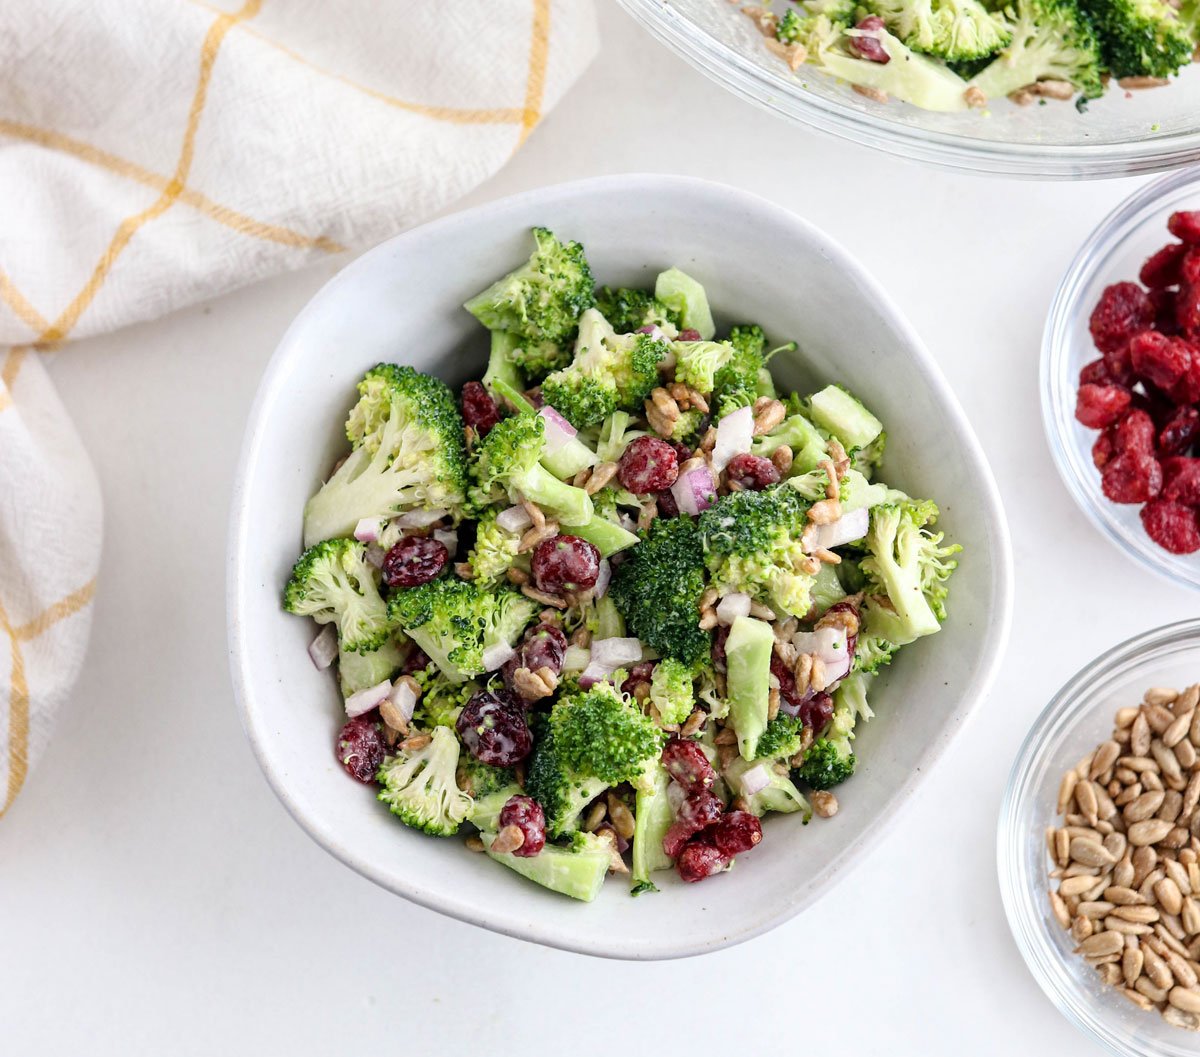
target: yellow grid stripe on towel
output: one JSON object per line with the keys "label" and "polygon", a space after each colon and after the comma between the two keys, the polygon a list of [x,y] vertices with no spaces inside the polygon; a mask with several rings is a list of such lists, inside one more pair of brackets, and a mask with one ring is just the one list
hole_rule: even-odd
{"label": "yellow grid stripe on towel", "polygon": [[21,367],[29,350],[29,346],[17,346],[9,349],[0,368],[0,383],[3,387],[0,391],[0,413],[12,403],[12,391]]}
{"label": "yellow grid stripe on towel", "polygon": [[522,115],[522,128],[517,144],[518,148],[523,144],[540,120],[544,93],[548,55],[551,11],[550,6],[551,0],[534,0],[529,63],[525,99]]}
{"label": "yellow grid stripe on towel", "polygon": [[9,305],[17,316],[28,325],[33,333],[40,333],[50,326],[49,322],[25,297],[6,274],[0,268],[0,298]]}

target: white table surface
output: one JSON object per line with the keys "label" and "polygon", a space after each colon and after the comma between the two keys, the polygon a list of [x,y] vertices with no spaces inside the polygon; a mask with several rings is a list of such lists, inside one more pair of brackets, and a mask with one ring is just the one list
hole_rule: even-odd
{"label": "white table surface", "polygon": [[1195,614],[1197,596],[1157,580],[1114,551],[1073,505],[1051,465],[1038,411],[1037,364],[1042,322],[1057,280],[1083,237],[1141,181],[1039,185],[944,174],[792,128],[730,96],[660,47],[603,0],[604,52],[511,164],[463,205],[575,177],[643,170],[690,173],[742,186],[795,209],[842,241],[891,291],[933,350],[976,426],[1009,505],[1017,572],[1017,612],[1008,660],[996,688],[889,833],[825,899],[774,933],[721,953],[677,963],[619,964],[543,949],[447,920],[381,891],[327,855],[290,820],[261,777],[238,723],[227,674],[223,576],[228,498],[245,417],[260,373],[290,318],[345,260],[284,276],[147,325],[74,345],[56,357],[51,371],[97,465],[106,501],[104,552],[91,655],[52,746],[0,830],[0,1053],[50,1055],[379,1053],[457,1055],[764,1052],[927,1055],[1099,1052],[1060,1017],[1024,970],[1002,914],[995,875],[994,824],[1009,763],[1027,726],[1064,679],[1104,648],[1147,628]]}

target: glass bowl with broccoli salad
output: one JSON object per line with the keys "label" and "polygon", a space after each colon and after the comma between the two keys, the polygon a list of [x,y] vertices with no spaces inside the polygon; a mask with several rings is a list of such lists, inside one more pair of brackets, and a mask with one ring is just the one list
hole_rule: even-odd
{"label": "glass bowl with broccoli salad", "polygon": [[899,154],[956,168],[1028,176],[1099,176],[1154,171],[1200,159],[1200,72],[1191,68],[1200,40],[1200,4],[1192,0],[941,0],[918,5],[897,0],[763,0],[622,0],[623,5],[658,37],[719,82],[763,106],[801,122]]}
{"label": "glass bowl with broccoli salad", "polygon": [[613,873],[635,894],[656,892],[665,875],[693,883],[725,873],[764,842],[764,816],[790,815],[775,827],[833,818],[840,808],[834,788],[855,780],[857,735],[873,714],[876,684],[907,645],[940,632],[960,548],[937,531],[938,506],[888,484],[884,423],[836,382],[802,393],[781,388],[771,373],[774,357],[796,355],[795,342],[774,342],[753,322],[717,328],[703,285],[677,267],[662,271],[648,288],[597,287],[582,246],[536,227],[530,259],[465,303],[490,340],[486,371],[456,388],[405,364],[381,363],[364,373],[345,421],[346,448],[303,511],[304,548],[283,587],[283,608],[320,625],[308,651],[315,666],[335,672],[346,713],[330,730],[337,761],[404,825],[432,837],[452,838],[552,892],[590,902]]}

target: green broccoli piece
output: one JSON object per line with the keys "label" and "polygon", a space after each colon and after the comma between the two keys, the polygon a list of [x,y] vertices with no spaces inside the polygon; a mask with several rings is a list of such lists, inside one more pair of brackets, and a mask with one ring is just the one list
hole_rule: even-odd
{"label": "green broccoli piece", "polygon": [[671,351],[666,341],[649,334],[618,334],[597,310],[590,309],[582,316],[573,359],[570,365],[549,375],[542,384],[543,398],[578,429],[599,423],[618,409],[639,410],[651,391],[658,383],[658,365]]}
{"label": "green broccoli piece", "polygon": [[[459,787],[477,802],[482,799],[502,791],[513,790],[518,791],[514,771],[510,768],[492,766],[481,762],[468,753],[461,753],[456,773],[456,780]],[[471,813],[471,821],[476,822],[476,811]]]}
{"label": "green broccoli piece", "polygon": [[359,388],[362,395],[348,421],[347,432],[356,448],[306,505],[304,520],[305,546],[330,538],[351,535],[359,519],[377,517],[388,518],[403,510],[416,507],[428,509],[445,508],[458,518],[465,500],[467,480],[463,422],[453,395],[443,382],[409,368],[382,363],[368,372]]}
{"label": "green broccoli piece", "polygon": [[673,267],[657,275],[655,285],[655,297],[669,312],[678,314],[680,328],[696,330],[702,340],[709,340],[714,336],[715,328],[706,293],[701,283],[677,268]]}
{"label": "green broccoli piece", "polygon": [[527,263],[499,280],[468,301],[464,307],[490,330],[504,330],[535,341],[561,342],[574,332],[581,313],[594,303],[593,280],[582,246],[575,242],[562,243],[546,228],[533,228],[536,249]]}
{"label": "green broccoli piece", "polygon": [[633,700],[608,682],[600,682],[586,690],[562,694],[551,710],[549,725],[560,763],[575,776],[600,779],[610,786],[637,778],[647,761],[659,757],[666,736],[640,709]]}
{"label": "green broccoli piece", "polygon": [[676,356],[675,380],[702,394],[708,394],[714,391],[716,376],[728,364],[735,354],[735,348],[730,342],[702,341],[676,341],[671,344]]}
{"label": "green broccoli piece", "polygon": [[802,764],[793,770],[795,780],[815,790],[827,790],[846,780],[853,774],[856,764],[856,757],[852,752],[846,751],[828,739],[822,738],[816,740],[806,752]]}
{"label": "green broccoli piece", "polygon": [[430,743],[410,753],[400,753],[385,760],[376,777],[382,786],[377,798],[407,825],[434,836],[449,836],[455,833],[472,808],[472,799],[457,786],[455,777],[459,754],[459,744],[454,734],[448,728],[439,726],[432,730]]}
{"label": "green broccoli piece", "polygon": [[484,672],[483,654],[491,647],[502,642],[512,644],[535,615],[538,605],[518,592],[506,588],[490,589],[471,582],[443,579],[394,593],[387,602],[388,618],[401,628],[432,659],[451,682],[460,683]]}
{"label": "green broccoli piece", "polygon": [[755,437],[752,444],[752,453],[769,459],[774,451],[785,445],[792,449],[793,459],[790,474],[797,475],[810,472],[816,469],[819,461],[828,457],[828,440],[805,414],[797,411],[788,417],[770,433]]}
{"label": "green broccoli piece", "polygon": [[682,412],[674,423],[670,437],[672,441],[686,442],[690,440],[695,440],[704,420],[704,414],[697,409],[691,408]]}
{"label": "green broccoli piece", "polygon": [[352,539],[329,539],[311,546],[302,554],[295,564],[283,595],[283,606],[288,612],[311,617],[319,624],[337,623],[340,651],[365,654],[379,649],[389,637],[387,609],[375,582],[376,572],[366,560],[366,545]]}
{"label": "green broccoli piece", "polygon": [[338,666],[339,683],[343,697],[347,698],[359,691],[373,687],[386,680],[390,680],[403,663],[403,655],[395,642],[390,638],[378,648],[370,652],[362,653],[346,650],[339,643]]}
{"label": "green broccoli piece", "polygon": [[693,671],[691,667],[672,657],[666,657],[656,665],[651,680],[650,701],[656,707],[663,722],[672,725],[682,724],[691,714],[694,708]]}
{"label": "green broccoli piece", "polygon": [[595,600],[586,608],[584,623],[594,639],[619,638],[626,637],[625,623],[610,594],[606,594],[603,598]]}
{"label": "green broccoli piece", "polygon": [[651,291],[625,288],[614,289],[606,286],[596,291],[596,308],[610,323],[618,334],[633,332],[644,326],[663,325],[678,328],[680,324],[679,313],[669,309],[655,298]]}
{"label": "green broccoli piece", "polygon": [[969,61],[992,55],[1011,42],[1013,35],[1012,29],[1001,14],[990,11],[978,0],[921,0],[917,3],[907,0],[871,0],[872,10],[883,18],[889,30],[915,51],[931,54],[951,62]]}
{"label": "green broccoli piece", "polygon": [[474,450],[471,466],[473,482],[470,492],[471,502],[478,511],[496,503],[515,502],[525,498],[565,525],[583,525],[593,517],[592,499],[582,490],[559,480],[539,462],[545,448],[545,421],[541,416],[522,414],[502,420],[490,430]]}
{"label": "green broccoli piece", "polygon": [[756,743],[754,758],[759,759],[768,759],[772,760],[792,757],[800,750],[803,724],[799,718],[780,713],[770,721]]}
{"label": "green broccoli piece", "polygon": [[1082,5],[1095,28],[1099,38],[1102,63],[1115,78],[1138,76],[1168,78],[1192,61],[1193,43],[1173,7],[1162,0],[1084,0]]}
{"label": "green broccoli piece", "polygon": [[597,897],[612,863],[614,852],[611,842],[598,835],[577,833],[567,847],[548,844],[535,856],[521,857],[511,853],[497,853],[491,850],[496,835],[482,831],[480,836],[489,857],[524,877],[548,889],[585,902],[590,902]]}
{"label": "green broccoli piece", "polygon": [[1044,79],[1065,81],[1076,87],[1085,99],[1099,97],[1104,91],[1100,45],[1092,24],[1081,10],[1076,0],[1016,0],[1015,11],[1009,12],[1013,28],[1012,39],[992,62],[972,77],[971,83],[990,99],[1004,97],[1025,86]]}
{"label": "green broccoli piece", "polygon": [[708,659],[711,647],[710,633],[699,628],[699,600],[705,589],[704,556],[696,523],[691,517],[656,518],[643,534],[640,542],[614,571],[610,592],[631,633],[663,656],[670,656],[690,665]]}
{"label": "green broccoli piece", "polygon": [[699,520],[699,535],[714,585],[721,594],[732,591],[745,592],[763,603],[798,617],[804,616],[811,607],[811,591],[815,577],[804,570],[811,564],[801,544],[809,505],[795,488],[782,484],[760,491],[742,491],[725,496],[702,514]]}
{"label": "green broccoli piece", "polygon": [[659,760],[653,760],[634,784],[635,792],[634,816],[635,826],[632,842],[631,894],[635,895],[658,890],[649,877],[652,872],[670,869],[672,861],[663,850],[663,839],[675,818],[668,793],[671,777]]}
{"label": "green broccoli piece", "polygon": [[731,327],[728,343],[735,350],[727,361],[713,375],[713,393],[715,397],[718,419],[743,406],[751,406],[759,395],[759,382],[761,374],[765,371],[765,357],[766,339],[761,327],[751,324]]}
{"label": "green broccoli piece", "polygon": [[471,570],[471,577],[476,583],[493,585],[501,582],[517,558],[521,534],[509,532],[495,524],[499,511],[494,507],[489,507],[482,514],[476,526],[476,537],[475,542],[467,557],[467,563]]}
{"label": "green broccoli piece", "polygon": [[418,728],[427,729],[437,726],[454,727],[461,709],[471,697],[480,692],[480,686],[476,681],[459,682],[452,680],[433,663],[426,668],[416,673],[413,677],[421,688],[421,694],[414,710],[413,723]]}
{"label": "green broccoli piece", "polygon": [[837,571],[838,567],[832,564],[822,563],[810,591],[810,597],[813,605],[820,614],[831,606],[844,599],[847,594],[839,578]]}
{"label": "green broccoli piece", "polygon": [[[515,783],[496,789],[484,794],[472,794],[474,803],[467,819],[481,831],[495,833],[499,828],[498,816],[512,796],[524,794],[522,788]],[[462,768],[460,767],[459,774],[462,782]]]}
{"label": "green broccoli piece", "polygon": [[[738,755],[727,767],[723,776],[730,790],[746,801],[747,809],[759,818],[771,811],[782,813],[802,812],[806,823],[811,817],[812,811],[806,799],[787,774],[778,773],[769,761],[760,759],[748,760]],[[748,794],[742,787],[742,780],[749,771],[761,767],[769,779],[765,788]]]}
{"label": "green broccoli piece", "polygon": [[608,783],[599,778],[577,775],[562,760],[547,714],[538,713],[533,716],[534,745],[527,771],[525,792],[536,800],[544,810],[548,837],[555,839],[578,830],[582,813],[592,801],[608,788]]}
{"label": "green broccoli piece", "polygon": [[615,411],[602,422],[596,454],[599,462],[617,462],[626,447],[635,439],[646,434],[644,430],[630,430],[631,415],[624,411]]}

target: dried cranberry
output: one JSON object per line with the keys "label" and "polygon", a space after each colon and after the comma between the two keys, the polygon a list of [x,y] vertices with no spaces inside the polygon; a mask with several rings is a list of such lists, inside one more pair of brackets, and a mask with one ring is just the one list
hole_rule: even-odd
{"label": "dried cranberry", "polygon": [[1176,298],[1175,306],[1176,320],[1181,330],[1190,337],[1200,339],[1200,284],[1191,284],[1181,288]]}
{"label": "dried cranberry", "polygon": [[1102,386],[1086,384],[1078,389],[1075,418],[1088,428],[1103,428],[1116,422],[1130,406],[1132,395],[1129,390],[1117,385]]}
{"label": "dried cranberry", "polygon": [[[852,36],[846,39],[849,50],[862,59],[881,64],[886,64],[890,62],[890,56],[877,36]],[[884,21],[880,16],[872,15],[863,19],[857,24],[856,28],[867,33],[878,33],[886,27]]]}
{"label": "dried cranberry", "polygon": [[693,449],[681,441],[672,439],[667,441],[675,452],[681,465],[693,456]]}
{"label": "dried cranberry", "polygon": [[833,698],[827,693],[822,691],[816,693],[801,705],[798,714],[803,725],[810,728],[819,735],[833,718],[834,706]]}
{"label": "dried cranberry", "polygon": [[1191,351],[1185,342],[1148,330],[1132,339],[1129,346],[1134,370],[1139,377],[1162,389],[1169,389],[1184,375],[1191,363]]}
{"label": "dried cranberry", "polygon": [[528,756],[532,748],[532,736],[526,721],[524,707],[505,691],[484,691],[472,697],[462,709],[456,722],[456,729],[466,749],[479,761],[493,766],[504,767],[512,766]]}
{"label": "dried cranberry", "polygon": [[1134,408],[1110,429],[1112,436],[1115,455],[1131,451],[1148,454],[1153,453],[1157,429],[1154,421],[1148,412],[1140,408]]}
{"label": "dried cranberry", "polygon": [[680,806],[677,817],[668,829],[663,838],[663,850],[670,858],[676,858],[687,841],[695,835],[718,821],[722,814],[722,806],[720,800],[713,794],[705,789],[688,796]]}
{"label": "dried cranberry", "polygon": [[1104,352],[1114,350],[1138,333],[1148,328],[1154,320],[1154,307],[1145,291],[1135,283],[1122,282],[1108,286],[1102,294],[1090,317],[1090,331],[1097,348]]}
{"label": "dried cranberry", "polygon": [[1135,380],[1128,340],[1121,343],[1111,350],[1104,353],[1103,358],[1114,383],[1127,386],[1131,386]]}
{"label": "dried cranberry", "polygon": [[1145,261],[1139,273],[1139,278],[1142,284],[1151,289],[1161,289],[1175,285],[1179,282],[1181,261],[1188,248],[1183,243],[1171,243],[1164,246]]}
{"label": "dried cranberry", "polygon": [[1140,513],[1143,525],[1148,535],[1163,548],[1174,554],[1189,554],[1200,550],[1200,526],[1197,522],[1197,512],[1194,508],[1164,499],[1155,499],[1144,506]]}
{"label": "dried cranberry", "polygon": [[673,518],[679,516],[679,512],[678,505],[672,493],[668,489],[658,493],[656,497],[658,516],[666,518]]}
{"label": "dried cranberry", "polygon": [[336,755],[346,772],[360,782],[368,783],[372,782],[386,755],[386,750],[382,730],[378,723],[364,715],[350,719],[339,731],[336,742]]}
{"label": "dried cranberry", "polygon": [[1169,399],[1176,405],[1185,405],[1200,402],[1200,351],[1194,346],[1189,346],[1191,354],[1191,361],[1188,369],[1168,392]]}
{"label": "dried cranberry", "polygon": [[730,630],[728,625],[719,625],[716,630],[711,649],[711,656],[715,672],[724,673],[726,670],[726,655],[725,646]]}
{"label": "dried cranberry", "polygon": [[1158,440],[1159,451],[1167,455],[1179,455],[1188,450],[1200,435],[1200,411],[1193,407],[1188,406],[1179,408],[1160,433]]}
{"label": "dried cranberry", "polygon": [[715,845],[707,841],[698,839],[689,843],[684,847],[677,860],[677,869],[682,880],[689,883],[695,883],[722,871],[727,864],[728,860]]}
{"label": "dried cranberry", "polygon": [[382,570],[383,579],[391,588],[410,588],[430,582],[440,575],[449,561],[449,552],[443,543],[431,537],[407,536],[398,541],[388,552],[384,559]]}
{"label": "dried cranberry", "polygon": [[526,795],[519,794],[509,798],[499,813],[498,820],[500,827],[515,825],[522,831],[524,841],[512,854],[518,857],[534,857],[544,848],[546,840],[546,827],[543,809],[537,801]]}
{"label": "dried cranberry", "polygon": [[1200,247],[1189,249],[1183,257],[1179,268],[1177,281],[1185,285],[1191,285],[1200,282]]}
{"label": "dried cranberry", "polygon": [[469,381],[463,387],[461,397],[462,411],[464,422],[473,429],[477,436],[484,437],[500,420],[500,413],[497,404],[481,383],[477,381]]}
{"label": "dried cranberry", "polygon": [[1162,460],[1163,478],[1162,497],[1167,500],[1189,506],[1200,507],[1200,458],[1178,456]]}
{"label": "dried cranberry", "polygon": [[731,458],[726,468],[726,478],[729,485],[744,490],[762,490],[780,481],[779,469],[768,459],[748,453],[741,453]]}
{"label": "dried cranberry", "polygon": [[1150,297],[1155,310],[1155,317],[1153,328],[1166,335],[1173,336],[1179,334],[1179,327],[1176,312],[1176,306],[1178,291],[1173,288],[1150,290]]}
{"label": "dried cranberry", "polygon": [[599,573],[600,552],[591,543],[571,535],[561,534],[538,543],[533,553],[531,565],[537,589],[554,594],[583,591],[595,586]]}
{"label": "dried cranberry", "polygon": [[1169,218],[1167,226],[1170,233],[1184,242],[1195,245],[1200,243],[1200,211],[1178,211]]}
{"label": "dried cranberry", "polygon": [[717,823],[713,830],[713,841],[722,854],[729,858],[750,850],[762,841],[762,828],[759,819],[751,813],[743,810],[733,810],[725,813]]}
{"label": "dried cranberry", "polygon": [[1093,463],[1097,469],[1101,469],[1116,455],[1116,447],[1114,439],[1114,427],[1109,427],[1100,433],[1092,448]]}
{"label": "dried cranberry", "polygon": [[716,773],[700,745],[693,741],[672,736],[662,752],[662,762],[668,773],[690,793],[697,793],[709,789],[716,780]]}
{"label": "dried cranberry", "polygon": [[1102,490],[1106,497],[1117,503],[1143,503],[1157,496],[1162,487],[1162,470],[1153,456],[1141,452],[1127,451],[1108,462],[1101,472]]}
{"label": "dried cranberry", "polygon": [[692,328],[684,328],[679,331],[676,340],[690,342],[698,341],[702,340],[701,334],[696,330]]}
{"label": "dried cranberry", "polygon": [[679,456],[671,444],[660,438],[652,436],[642,436],[631,442],[625,449],[618,462],[617,477],[622,487],[635,494],[641,495],[668,489],[679,476]]}
{"label": "dried cranberry", "polygon": [[560,628],[552,624],[541,623],[526,632],[524,639],[512,657],[502,667],[501,674],[505,684],[510,690],[515,689],[515,672],[522,667],[534,673],[546,667],[556,676],[561,673],[568,641]]}
{"label": "dried cranberry", "polygon": [[1113,384],[1122,384],[1111,372],[1105,358],[1099,358],[1085,365],[1080,371],[1079,380],[1080,385],[1090,384],[1103,386]]}
{"label": "dried cranberry", "polygon": [[622,684],[621,689],[623,693],[632,694],[638,685],[651,680],[656,662],[646,661],[635,665],[630,669],[628,678]]}
{"label": "dried cranberry", "polygon": [[403,674],[415,674],[427,668],[432,662],[430,658],[420,648],[413,645],[405,660],[402,670]]}
{"label": "dried cranberry", "polygon": [[773,654],[770,663],[770,671],[778,685],[781,701],[781,709],[786,704],[798,707],[801,702],[797,694],[794,674],[792,670],[788,668],[777,654]]}

